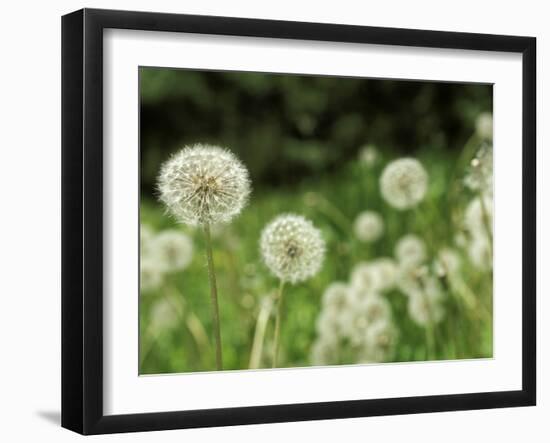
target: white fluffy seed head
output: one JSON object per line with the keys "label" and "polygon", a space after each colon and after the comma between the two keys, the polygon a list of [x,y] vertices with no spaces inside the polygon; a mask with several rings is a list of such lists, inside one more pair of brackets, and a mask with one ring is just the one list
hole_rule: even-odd
{"label": "white fluffy seed head", "polygon": [[362,355],[362,359],[371,362],[377,362],[386,361],[392,357],[398,336],[398,332],[391,320],[383,320],[375,323],[367,332],[364,345],[361,353]]}
{"label": "white fluffy seed head", "polygon": [[140,287],[141,293],[148,293],[157,289],[162,285],[164,278],[164,274],[162,270],[158,265],[157,261],[149,257],[142,257],[140,261]]}
{"label": "white fluffy seed head", "polygon": [[260,250],[264,261],[269,270],[280,280],[294,284],[305,281],[319,272],[323,263],[325,252],[325,243],[319,230],[308,220],[301,216],[293,214],[284,214],[278,216],[267,225],[262,232],[260,242]]}
{"label": "white fluffy seed head", "polygon": [[338,359],[338,352],[339,348],[338,343],[326,338],[318,339],[314,342],[311,351],[311,363],[314,365],[325,365],[334,364]]}
{"label": "white fluffy seed head", "polygon": [[399,239],[396,244],[394,253],[398,261],[401,266],[417,266],[423,263],[426,259],[426,246],[423,240],[419,237],[413,234],[407,234]]}
{"label": "white fluffy seed head", "polygon": [[413,158],[401,158],[390,163],[386,166],[380,178],[380,186],[382,197],[392,206],[397,209],[402,210],[412,208],[419,204],[424,198],[428,187],[428,175],[422,164],[417,160]]}
{"label": "white fluffy seed head", "polygon": [[360,262],[352,268],[350,279],[350,286],[355,292],[369,294],[389,290],[395,285],[398,273],[397,266],[392,258],[382,257],[369,262]]}
{"label": "white fluffy seed head", "polygon": [[166,206],[168,210],[178,221],[191,225],[198,225],[230,222],[234,217],[240,213],[246,204],[251,190],[248,170],[236,156],[228,150],[216,146],[198,144],[184,148],[175,154],[162,165],[158,181],[158,189],[160,193],[160,199]]}
{"label": "white fluffy seed head", "polygon": [[461,260],[459,255],[454,249],[450,248],[444,248],[440,249],[434,262],[434,269],[438,276],[455,276],[459,272],[461,264]]}
{"label": "white fluffy seed head", "polygon": [[140,228],[140,253],[142,258],[150,256],[152,251],[152,246],[154,237],[154,233],[150,226],[141,223]]}
{"label": "white fluffy seed head", "polygon": [[356,292],[370,294],[378,291],[380,286],[379,275],[376,270],[371,264],[370,262],[360,262],[355,265],[351,271],[350,278],[350,287]]}
{"label": "white fluffy seed head", "polygon": [[170,229],[161,232],[155,236],[152,242],[153,255],[158,262],[159,266],[163,272],[172,272],[185,269],[191,261],[193,254],[193,244],[190,238],[185,233]]}
{"label": "white fluffy seed head", "polygon": [[479,191],[486,195],[493,195],[493,150],[491,145],[483,145],[478,151],[475,156],[471,161],[464,180],[465,186],[474,191]]}
{"label": "white fluffy seed head", "polygon": [[316,321],[316,329],[318,333],[321,338],[333,337],[337,337],[340,332],[340,313],[332,309],[325,308],[321,312]]}
{"label": "white fluffy seed head", "polygon": [[475,123],[476,133],[480,138],[485,139],[493,139],[493,118],[492,113],[488,112],[482,112],[477,118]]}
{"label": "white fluffy seed head", "polygon": [[374,270],[377,275],[378,285],[378,289],[382,291],[388,290],[394,287],[396,283],[398,275],[398,269],[397,265],[393,259],[386,257],[381,257],[371,262],[371,266]]}
{"label": "white fluffy seed head", "polygon": [[168,296],[162,298],[155,302],[151,309],[149,326],[154,334],[158,334],[166,330],[174,328],[178,324],[178,319],[183,313],[183,307],[176,297]]}
{"label": "white fluffy seed head", "polygon": [[479,269],[485,271],[492,268],[493,264],[493,258],[491,252],[491,248],[490,241],[487,236],[478,235],[473,237],[470,242],[468,246],[468,256],[471,262]]}
{"label": "white fluffy seed head", "polygon": [[384,223],[382,218],[376,211],[362,211],[357,217],[353,226],[355,234],[360,241],[367,242],[373,242],[379,239],[382,235],[384,231]]}
{"label": "white fluffy seed head", "polygon": [[382,321],[388,321],[391,317],[391,308],[386,299],[381,296],[376,294],[372,294],[364,298],[358,298],[351,309],[348,310],[342,317],[342,331],[350,341],[356,345],[362,344],[367,336],[368,330],[376,323]]}
{"label": "white fluffy seed head", "polygon": [[493,228],[493,204],[492,199],[488,196],[481,197],[476,197],[470,201],[465,211],[464,225],[472,237],[483,236],[487,235],[487,229],[489,229],[492,234]]}
{"label": "white fluffy seed head", "polygon": [[347,284],[340,282],[333,282],[326,288],[323,294],[322,299],[323,308],[329,310],[336,312],[342,312],[347,306],[349,299],[349,288]]}
{"label": "white fluffy seed head", "polygon": [[435,291],[429,288],[427,290],[420,292],[414,292],[409,295],[408,304],[408,312],[413,321],[422,326],[439,323],[445,317],[445,309],[442,303],[441,294],[438,290]]}

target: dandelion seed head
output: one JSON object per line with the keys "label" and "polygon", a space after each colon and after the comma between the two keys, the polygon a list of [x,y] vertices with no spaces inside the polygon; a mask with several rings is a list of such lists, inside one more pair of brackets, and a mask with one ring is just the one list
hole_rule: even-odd
{"label": "dandelion seed head", "polygon": [[140,227],[140,242],[145,243],[151,241],[154,235],[153,231],[150,226],[149,226],[145,224],[141,224]]}
{"label": "dandelion seed head", "polygon": [[391,321],[387,319],[374,323],[367,331],[364,344],[363,343],[362,359],[371,362],[378,362],[387,361],[392,355],[397,341],[398,335],[397,330]]}
{"label": "dandelion seed head", "polygon": [[493,117],[492,113],[488,112],[484,112],[479,114],[476,120],[475,125],[476,133],[480,138],[490,140],[493,138]]}
{"label": "dandelion seed head", "polygon": [[389,163],[384,169],[380,178],[380,186],[382,197],[393,207],[400,210],[410,209],[416,206],[422,201],[426,194],[428,186],[428,175],[422,164],[417,160],[413,158],[402,158]]}
{"label": "dandelion seed head", "polygon": [[323,308],[337,312],[343,311],[346,307],[348,303],[349,299],[349,288],[347,284],[340,282],[333,282],[326,288],[323,294],[322,298]]}
{"label": "dandelion seed head", "polygon": [[417,266],[421,264],[425,261],[427,256],[426,251],[426,246],[423,240],[415,234],[407,234],[399,239],[396,244],[394,253],[400,265],[409,266]]}
{"label": "dandelion seed head", "polygon": [[179,221],[193,226],[206,224],[227,223],[240,213],[246,204],[251,190],[248,170],[236,156],[228,150],[216,146],[197,144],[192,146],[184,148],[175,154],[162,165],[158,181],[158,188],[160,195],[160,199],[165,205],[170,213]]}
{"label": "dandelion seed head", "polygon": [[400,265],[398,269],[397,287],[406,295],[409,296],[416,291],[420,291],[422,280],[426,278],[429,273],[429,268],[425,265],[413,265],[406,263]]}
{"label": "dandelion seed head", "polygon": [[174,297],[165,297],[155,302],[151,309],[149,326],[154,333],[158,334],[164,330],[168,330],[173,328],[177,325],[178,317],[182,312],[182,307]]}
{"label": "dandelion seed head", "polygon": [[364,309],[370,324],[374,324],[375,322],[389,319],[391,316],[391,309],[389,303],[385,297],[378,295],[374,295],[365,299],[363,304],[362,309]]}
{"label": "dandelion seed head", "polygon": [[492,269],[492,257],[490,244],[489,240],[487,236],[479,235],[475,235],[471,240],[468,246],[467,253],[468,251],[468,256],[472,264],[473,264],[478,268],[482,270]]}
{"label": "dandelion seed head", "polygon": [[154,237],[154,233],[150,226],[141,223],[140,228],[140,254],[142,258],[146,258],[151,255],[151,251],[152,241]]}
{"label": "dandelion seed head", "polygon": [[325,339],[317,339],[314,343],[311,350],[311,354],[310,358],[313,365],[327,365],[332,364],[336,362],[338,357],[338,346],[337,342]]}
{"label": "dandelion seed head", "polygon": [[436,299],[432,299],[420,292],[416,292],[409,297],[408,302],[408,311],[412,320],[419,325],[424,326],[428,325],[430,322],[434,324],[438,323],[443,320],[445,314],[445,310],[440,300]]}
{"label": "dandelion seed head", "polygon": [[493,150],[491,145],[483,145],[478,151],[472,160],[464,178],[464,183],[466,187],[474,191],[480,191],[484,194],[488,195],[492,195],[493,191]]}
{"label": "dandelion seed head", "polygon": [[262,232],[260,242],[260,250],[264,261],[269,270],[282,281],[294,284],[307,280],[319,272],[322,265],[325,253],[325,243],[319,230],[308,220],[301,216],[293,214],[284,214],[277,217],[266,226]]}
{"label": "dandelion seed head", "polygon": [[164,275],[162,269],[158,265],[157,261],[149,257],[142,257],[140,261],[140,289],[142,293],[147,293],[159,288],[162,284],[164,279]]}
{"label": "dandelion seed head", "polygon": [[154,237],[152,249],[156,260],[158,260],[158,265],[163,272],[172,272],[185,269],[191,262],[193,254],[193,244],[190,238],[185,233],[172,229],[162,231]]}
{"label": "dandelion seed head", "polygon": [[350,285],[353,290],[362,293],[370,293],[378,291],[380,282],[378,273],[374,267],[368,262],[360,262],[352,268],[350,279]]}
{"label": "dandelion seed head", "polygon": [[448,275],[452,276],[458,274],[461,264],[461,260],[459,255],[454,249],[450,248],[442,248],[438,253],[436,258],[434,262],[434,268],[436,272],[439,276],[444,276]]}
{"label": "dandelion seed head", "polygon": [[418,324],[424,326],[431,322],[435,324],[441,321],[445,315],[445,309],[443,305],[444,295],[439,279],[431,274],[428,274],[421,277],[420,285],[409,293],[408,310],[410,317]]}
{"label": "dandelion seed head", "polygon": [[391,318],[391,309],[386,299],[379,295],[372,294],[364,298],[358,298],[352,309],[348,310],[342,320],[342,329],[351,342],[357,345],[364,341],[368,330],[372,325],[379,321],[385,321]]}
{"label": "dandelion seed head", "polygon": [[355,234],[360,241],[367,242],[373,242],[379,239],[382,235],[384,231],[384,223],[382,217],[377,212],[371,211],[364,211],[358,215],[354,223],[353,227]]}
{"label": "dandelion seed head", "polygon": [[466,228],[472,237],[482,236],[486,236],[487,232],[486,233],[487,226],[492,234],[493,227],[493,210],[492,199],[486,195],[482,197],[476,197],[472,199],[466,208],[464,222]]}
{"label": "dandelion seed head", "polygon": [[339,335],[340,329],[340,312],[330,308],[326,309],[323,309],[316,321],[316,329],[318,333],[321,338],[328,337],[335,337]]}
{"label": "dandelion seed head", "polygon": [[377,286],[379,290],[383,291],[388,290],[394,287],[396,283],[398,275],[398,269],[397,265],[393,259],[386,257],[381,257],[374,260],[370,264],[374,271],[377,276]]}

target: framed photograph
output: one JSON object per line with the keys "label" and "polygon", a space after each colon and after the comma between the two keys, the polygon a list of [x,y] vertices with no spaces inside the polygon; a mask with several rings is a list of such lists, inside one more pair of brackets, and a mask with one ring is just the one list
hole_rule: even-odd
{"label": "framed photograph", "polygon": [[84,9],[62,17],[62,198],[62,426],[83,434],[93,434],[535,405],[536,397],[536,277],[535,38],[232,18]]}

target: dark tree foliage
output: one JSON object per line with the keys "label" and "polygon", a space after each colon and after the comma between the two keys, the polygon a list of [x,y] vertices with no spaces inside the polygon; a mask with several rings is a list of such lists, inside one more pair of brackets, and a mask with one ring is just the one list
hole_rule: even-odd
{"label": "dark tree foliage", "polygon": [[255,187],[276,186],[301,178],[333,170],[356,156],[359,149],[368,143],[397,154],[411,153],[420,148],[441,149],[460,149],[473,131],[475,119],[480,112],[492,110],[492,87],[488,85],[433,82],[255,73],[202,71],[174,69],[140,68],[141,103],[140,108],[140,141],[142,190],[149,195],[153,192],[156,175],[160,165],[170,153],[186,144],[209,143],[225,146],[236,152],[249,168]]}

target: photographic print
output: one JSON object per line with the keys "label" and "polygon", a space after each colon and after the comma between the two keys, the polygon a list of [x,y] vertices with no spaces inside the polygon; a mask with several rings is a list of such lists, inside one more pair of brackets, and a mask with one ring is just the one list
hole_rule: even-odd
{"label": "photographic print", "polygon": [[493,87],[489,84],[461,83],[140,67],[140,222],[139,366],[141,375],[226,370],[238,370],[486,358],[493,356],[493,146]]}

